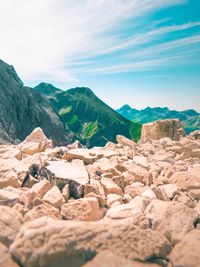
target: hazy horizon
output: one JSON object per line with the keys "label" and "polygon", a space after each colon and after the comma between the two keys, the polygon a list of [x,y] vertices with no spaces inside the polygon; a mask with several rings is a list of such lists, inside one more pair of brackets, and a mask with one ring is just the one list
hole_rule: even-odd
{"label": "hazy horizon", "polygon": [[113,0],[109,1],[103,0],[89,0],[85,1],[77,0],[22,0],[18,2],[11,0],[0,0],[0,33],[3,37],[0,43],[1,59],[14,66],[18,74],[26,86],[34,86],[41,82],[46,82],[62,89],[67,89],[79,86],[86,86],[92,89],[96,95],[109,105],[115,109],[127,104],[138,109],[142,109],[148,106],[152,107],[159,106],[177,110],[194,109],[200,112],[200,12],[200,1],[194,0]]}

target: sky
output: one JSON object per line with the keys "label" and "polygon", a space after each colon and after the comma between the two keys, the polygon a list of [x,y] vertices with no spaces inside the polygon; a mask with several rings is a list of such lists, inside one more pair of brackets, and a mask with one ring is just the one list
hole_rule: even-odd
{"label": "sky", "polygon": [[26,86],[35,86],[41,82],[50,83],[64,90],[78,86],[85,86],[91,88],[97,96],[115,109],[127,104],[135,108],[141,109],[146,107],[167,106],[172,109],[182,110],[194,108],[200,112],[200,0],[88,0],[0,0],[0,58],[9,64],[13,65]]}

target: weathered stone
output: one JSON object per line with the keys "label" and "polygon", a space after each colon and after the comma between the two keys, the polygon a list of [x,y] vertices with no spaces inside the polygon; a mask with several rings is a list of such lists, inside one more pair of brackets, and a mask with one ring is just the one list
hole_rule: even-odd
{"label": "weathered stone", "polygon": [[170,262],[171,263],[173,267],[195,267],[200,266],[200,255],[199,251],[200,243],[200,230],[193,230],[185,235],[181,241],[177,244],[175,246],[169,256]]}
{"label": "weathered stone", "polygon": [[184,204],[191,208],[194,208],[195,206],[195,202],[193,198],[188,194],[183,192],[179,192],[178,195],[177,193],[173,199],[173,201],[176,201]]}
{"label": "weathered stone", "polygon": [[42,198],[45,194],[47,192],[52,188],[52,186],[49,181],[45,180],[43,180],[39,182],[32,187],[31,190],[35,196],[36,197]]}
{"label": "weathered stone", "polygon": [[107,197],[107,206],[110,207],[114,204],[113,203],[117,202],[118,203],[120,204],[118,205],[122,204],[122,196],[121,196],[117,194],[108,194]]}
{"label": "weathered stone", "polygon": [[101,173],[107,173],[111,174],[111,177],[115,175],[120,175],[120,173],[115,167],[110,160],[106,158],[103,158],[99,160],[94,164],[100,169]]}
{"label": "weathered stone", "polygon": [[10,186],[15,187],[20,187],[20,182],[19,182],[17,174],[9,164],[5,164],[5,161],[1,161],[0,164],[0,189],[6,187]]}
{"label": "weathered stone", "polygon": [[31,209],[32,208],[34,199],[37,197],[35,192],[37,191],[34,191],[31,189],[28,190],[24,190],[23,193],[22,191],[19,197],[19,202],[23,204],[27,209]]}
{"label": "weathered stone", "polygon": [[0,267],[19,267],[19,266],[16,262],[12,261],[14,260],[12,259],[7,247],[3,244],[0,241]]}
{"label": "weathered stone", "polygon": [[53,186],[43,197],[43,201],[46,202],[59,209],[60,207],[61,209],[61,207],[64,202],[63,196],[62,195],[58,187],[57,186]]}
{"label": "weathered stone", "polygon": [[145,168],[149,168],[147,167],[149,166],[147,158],[143,156],[134,156],[133,158],[133,162],[138,165],[140,165]]}
{"label": "weathered stone", "polygon": [[159,265],[155,264],[147,263],[143,263],[134,261],[121,257],[115,253],[108,250],[107,250],[99,252],[91,261],[90,261],[82,266],[83,267],[108,267],[108,263],[109,263],[109,267],[159,267]]}
{"label": "weathered stone", "polygon": [[103,184],[104,190],[106,195],[114,193],[114,194],[123,195],[122,189],[115,183],[109,178],[102,178],[101,181],[102,186]]}
{"label": "weathered stone", "polygon": [[48,148],[52,148],[52,141],[47,138],[41,128],[35,128],[29,136],[27,136],[25,140],[20,144],[19,143],[19,148],[21,152],[29,155],[33,155],[40,152],[44,151]]}
{"label": "weathered stone", "polygon": [[192,189],[194,190],[190,190],[189,195],[195,200],[200,200],[200,189]]}
{"label": "weathered stone", "polygon": [[4,206],[0,206],[0,230],[1,228],[0,235],[0,242],[4,243],[7,246],[9,246],[13,241],[22,224],[23,218],[21,214],[15,210],[9,207]]}
{"label": "weathered stone", "polygon": [[120,144],[124,146],[127,146],[134,147],[136,144],[134,141],[129,139],[124,136],[120,135],[117,135],[116,137],[116,141]]}
{"label": "weathered stone", "polygon": [[130,203],[120,205],[116,207],[112,208],[109,209],[106,215],[106,217],[113,219],[124,219],[129,217],[133,217],[137,215],[143,214],[148,204],[148,201],[143,198],[139,197],[135,197],[134,199],[129,202]]}
{"label": "weathered stone", "polygon": [[134,182],[140,182],[146,185],[151,185],[152,183],[152,178],[150,173],[144,168],[140,166],[133,164],[128,168],[128,172],[124,173],[123,173],[128,183],[128,184],[132,184]]}
{"label": "weathered stone", "polygon": [[23,183],[23,187],[32,188],[32,186],[36,184],[37,182],[38,184],[38,180],[31,175],[30,175],[26,178],[28,179],[25,179]]}
{"label": "weathered stone", "polygon": [[196,139],[200,139],[200,130],[196,130],[196,131],[191,132],[189,136],[190,139],[194,139],[195,140]]}
{"label": "weathered stone", "polygon": [[145,188],[141,194],[141,196],[150,200],[157,199],[157,198],[155,194],[151,188]]}
{"label": "weathered stone", "polygon": [[20,213],[20,215],[21,213],[23,217],[24,216],[28,210],[25,206],[24,208],[24,205],[20,203],[16,203],[12,208],[13,209]]}
{"label": "weathered stone", "polygon": [[149,123],[145,124],[143,124],[142,129],[141,137],[141,141],[144,141],[148,139],[154,139],[158,140],[162,138],[167,137],[171,138],[173,140],[178,140],[182,137],[185,136],[185,132],[180,121],[177,119],[170,119],[166,120],[162,120]]}
{"label": "weathered stone", "polygon": [[50,205],[44,204],[42,204],[35,207],[29,211],[25,214],[24,219],[25,222],[30,221],[32,221],[38,218],[45,216],[51,217],[53,219],[61,219],[60,213],[58,209]]}
{"label": "weathered stone", "polygon": [[85,196],[89,194],[90,193],[94,193],[98,199],[100,206],[104,206],[106,202],[106,199],[103,186],[102,185],[100,182],[94,179],[91,179],[90,182],[90,184],[85,185],[84,192],[84,194]]}
{"label": "weathered stone", "polygon": [[21,190],[16,188],[14,188],[10,186],[2,189],[0,189],[0,204],[2,204],[10,206],[9,203],[11,204],[11,205],[16,203],[18,201],[20,193],[21,193]]}
{"label": "weathered stone", "polygon": [[177,185],[178,189],[184,191],[189,191],[195,189],[200,189],[200,169],[192,169],[191,171],[183,172],[177,172],[172,175],[170,179],[170,182]]}
{"label": "weathered stone", "polygon": [[98,200],[96,198],[92,197],[85,198],[71,201],[70,201],[62,206],[61,213],[63,219],[67,220],[86,221],[95,221],[100,219],[99,206]]}
{"label": "weathered stone", "polygon": [[169,202],[158,200],[152,200],[145,211],[145,215],[150,221],[153,230],[156,230],[163,234],[172,244],[176,244],[178,242],[183,238],[186,233],[194,229],[194,224],[198,218],[198,212],[181,203],[173,202]]}
{"label": "weathered stone", "polygon": [[113,221],[109,223],[104,221],[94,222],[83,222],[57,221],[44,217],[24,225],[21,229],[17,237],[11,246],[10,251],[12,255],[21,265],[34,267],[43,266],[55,267],[62,266],[68,266],[79,267],[89,260],[93,258],[95,254],[103,250],[108,249],[115,252],[121,257],[142,261],[153,258],[163,258],[171,251],[171,244],[160,233],[149,229],[142,229],[132,224],[130,220]]}
{"label": "weathered stone", "polygon": [[174,184],[168,184],[160,186],[161,189],[164,190],[165,193],[169,199],[173,199],[174,197],[178,192],[178,187]]}
{"label": "weathered stone", "polygon": [[164,150],[160,150],[156,152],[153,156],[153,160],[157,162],[158,161],[164,161],[172,163],[174,162],[174,153],[172,152],[167,152]]}
{"label": "weathered stone", "polygon": [[70,198],[69,185],[67,185],[69,184],[65,185],[62,191],[62,195],[65,202],[67,202],[69,199]]}
{"label": "weathered stone", "polygon": [[68,151],[63,155],[63,159],[68,160],[79,159],[85,161],[83,162],[87,164],[91,164],[93,163],[99,158],[103,156],[103,153],[99,153],[93,149],[81,148],[79,149],[72,149]]}

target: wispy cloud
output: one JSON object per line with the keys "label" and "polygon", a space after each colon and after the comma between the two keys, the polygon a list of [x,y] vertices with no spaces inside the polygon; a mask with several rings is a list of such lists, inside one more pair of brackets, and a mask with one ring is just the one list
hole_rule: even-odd
{"label": "wispy cloud", "polygon": [[[138,45],[151,43],[155,39],[173,32],[186,30],[191,28],[200,26],[200,22],[189,22],[181,25],[161,26],[152,30],[147,27],[146,32],[134,34],[125,38],[121,38],[120,33],[115,32],[120,26],[123,32],[123,25],[127,20],[140,18],[162,8],[185,3],[185,0],[114,0],[46,0],[0,0],[0,34],[1,38],[0,47],[0,57],[10,63],[16,66],[16,69],[25,81],[41,80],[48,81],[58,80],[63,82],[76,80],[79,74],[88,73],[112,73],[146,69],[153,67],[159,66],[167,62],[172,62],[174,57],[170,55],[166,58],[139,60],[130,63],[126,58],[127,52],[131,54]],[[167,42],[163,44],[157,45],[157,49],[161,52],[180,46],[181,39],[173,42]],[[194,37],[182,38],[186,45],[199,42],[199,35]],[[137,55],[148,55],[153,48],[153,45],[150,50],[142,48],[140,51],[136,50]],[[122,53],[120,62],[110,61],[115,57],[114,53]],[[106,55],[107,59],[98,59]]]}

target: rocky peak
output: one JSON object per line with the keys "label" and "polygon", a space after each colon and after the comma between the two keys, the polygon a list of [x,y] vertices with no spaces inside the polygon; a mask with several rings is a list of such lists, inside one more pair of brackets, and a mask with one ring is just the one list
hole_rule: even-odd
{"label": "rocky peak", "polygon": [[23,83],[17,74],[13,66],[8,64],[1,60],[0,61],[0,74],[1,72],[0,78],[0,82],[3,83],[3,82],[6,83],[6,82],[8,83],[12,81],[13,82],[17,85],[19,86],[23,86]]}
{"label": "rocky peak", "polygon": [[[64,127],[59,117],[55,112],[48,101],[37,91],[31,88],[25,87],[16,73],[13,67],[9,65],[2,61],[0,61],[0,143],[14,142],[18,142],[26,137],[33,129],[37,127],[41,127],[44,131],[47,136],[54,140],[56,144],[66,143],[73,138],[73,133],[66,127]],[[70,134],[66,135],[66,131]]]}

